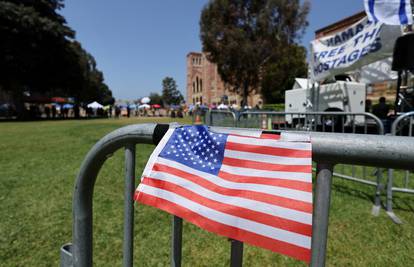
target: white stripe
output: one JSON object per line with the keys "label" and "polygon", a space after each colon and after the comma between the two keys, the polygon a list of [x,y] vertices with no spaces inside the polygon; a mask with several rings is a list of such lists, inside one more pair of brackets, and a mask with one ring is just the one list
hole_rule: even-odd
{"label": "white stripe", "polygon": [[300,158],[290,157],[278,156],[263,154],[248,152],[234,150],[226,149],[225,148],[224,157],[233,158],[244,160],[249,160],[272,164],[293,165],[307,165],[311,166],[312,162],[311,158]]}
{"label": "white stripe", "polygon": [[147,177],[158,180],[165,181],[181,186],[197,194],[212,200],[239,207],[244,208],[282,218],[310,225],[312,224],[312,214],[283,207],[262,202],[241,197],[230,196],[217,193],[190,181],[175,175],[159,172],[154,172]]}
{"label": "white stripe", "polygon": [[287,142],[275,140],[267,139],[261,139],[245,137],[229,135],[227,141],[230,142],[245,144],[249,145],[264,146],[270,147],[283,148],[301,150],[311,151],[311,144],[309,143],[291,142]]}
{"label": "white stripe", "polygon": [[147,194],[172,202],[191,211],[211,220],[257,234],[277,240],[296,245],[310,250],[311,244],[311,238],[307,236],[295,233],[245,219],[227,214],[218,211],[201,205],[169,191],[156,188],[142,184],[140,187],[140,191]]}
{"label": "white stripe", "polygon": [[145,176],[149,175],[152,169],[155,162],[162,150],[165,146],[176,128],[174,127],[178,125],[175,125],[171,124],[169,129],[168,129],[166,133],[160,141],[152,153],[147,163],[143,172],[143,176]]}
{"label": "white stripe", "polygon": [[299,181],[312,183],[312,173],[293,172],[271,171],[259,170],[247,168],[238,167],[230,166],[223,164],[221,168],[222,171],[232,174],[237,175],[250,176],[255,177],[266,178],[273,179],[271,178]]}
{"label": "white stripe", "polygon": [[220,126],[218,130],[216,127],[211,127],[209,128],[212,132],[217,133],[232,134],[246,136],[255,137],[259,138],[261,136],[262,132],[262,130],[252,129],[243,129],[221,128]]}
{"label": "white stripe", "polygon": [[282,132],[281,135],[280,141],[293,142],[310,142],[311,140],[310,136],[309,134],[301,133],[301,134],[286,132]]}
{"label": "white stripe", "polygon": [[[210,174],[205,172],[198,171],[182,164],[162,158],[158,158],[157,161],[162,164],[196,175],[207,181],[215,184],[221,187],[227,188],[229,189],[246,190],[273,195],[276,196],[312,203],[312,193],[288,188],[275,186],[258,184],[248,183],[240,183],[228,181],[221,178],[215,175]],[[152,171],[150,175],[153,176],[156,171]]]}

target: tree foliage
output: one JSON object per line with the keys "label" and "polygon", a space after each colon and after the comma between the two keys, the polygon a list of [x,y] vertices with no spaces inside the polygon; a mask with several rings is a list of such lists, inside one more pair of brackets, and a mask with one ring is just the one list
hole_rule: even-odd
{"label": "tree foliage", "polygon": [[2,89],[12,93],[17,104],[22,101],[22,92],[38,92],[46,96],[75,96],[78,101],[100,100],[110,102],[112,97],[111,91],[103,81],[103,74],[96,67],[96,63],[92,56],[84,50],[80,44],[75,39],[75,33],[67,24],[65,18],[57,12],[63,7],[63,0],[0,0],[0,35],[2,39],[0,43],[0,85]]}
{"label": "tree foliage", "polygon": [[296,77],[307,77],[307,65],[305,61],[306,55],[306,51],[304,47],[292,44],[281,50],[283,56],[282,56],[275,60],[270,61],[270,63],[266,64],[260,84],[261,88],[261,93],[266,103],[279,103],[284,102],[284,91],[292,88]]}
{"label": "tree foliage", "polygon": [[164,105],[163,104],[163,99],[161,95],[157,93],[150,93],[149,97],[151,101],[149,102],[152,104]]}
{"label": "tree foliage", "polygon": [[180,104],[183,100],[184,99],[180,91],[178,90],[177,85],[175,81],[172,77],[165,77],[162,82],[162,88],[163,86],[162,93],[162,97],[164,104],[169,105],[173,104],[176,105]]}
{"label": "tree foliage", "polygon": [[[219,73],[223,81],[233,86],[234,90],[241,91],[245,104],[250,90],[261,88],[262,76],[268,80],[272,73],[279,72],[274,69],[285,64],[276,63],[286,57],[286,53],[290,48],[297,49],[295,43],[299,41],[307,24],[306,16],[309,10],[309,4],[306,0],[302,5],[299,0],[213,0],[206,5],[202,12],[200,22],[200,36],[204,50],[209,60],[217,64]],[[280,90],[286,88],[274,88]]]}

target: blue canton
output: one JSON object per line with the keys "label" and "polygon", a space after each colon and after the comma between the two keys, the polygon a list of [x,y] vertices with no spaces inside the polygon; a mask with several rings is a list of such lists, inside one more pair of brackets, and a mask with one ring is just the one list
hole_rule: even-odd
{"label": "blue canton", "polygon": [[227,134],[209,132],[207,126],[197,125],[195,126],[184,126],[176,129],[159,155],[160,157],[178,162],[194,169],[212,174],[217,175],[221,167],[224,155],[225,144],[227,139]]}

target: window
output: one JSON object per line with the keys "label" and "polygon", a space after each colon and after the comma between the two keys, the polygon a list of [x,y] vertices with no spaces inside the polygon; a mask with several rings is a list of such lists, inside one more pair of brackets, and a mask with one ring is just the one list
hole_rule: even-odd
{"label": "window", "polygon": [[200,92],[202,92],[202,79],[200,79],[199,83],[200,81]]}
{"label": "window", "polygon": [[195,93],[195,82],[193,82],[193,93]]}

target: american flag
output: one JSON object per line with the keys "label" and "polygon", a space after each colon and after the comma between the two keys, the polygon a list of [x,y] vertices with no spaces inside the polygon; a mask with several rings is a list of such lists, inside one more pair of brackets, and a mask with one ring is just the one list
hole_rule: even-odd
{"label": "american flag", "polygon": [[289,133],[275,134],[264,134],[259,131],[244,133],[239,131],[217,132],[210,131],[206,126],[199,125],[195,126],[182,126],[168,131],[150,157],[135,195],[136,201],[158,208],[182,218],[208,231],[250,244],[268,249],[306,262],[310,261],[312,226],[312,183],[311,144],[309,138]]}

